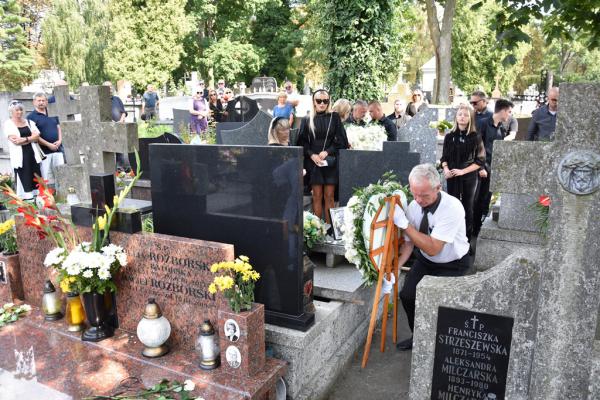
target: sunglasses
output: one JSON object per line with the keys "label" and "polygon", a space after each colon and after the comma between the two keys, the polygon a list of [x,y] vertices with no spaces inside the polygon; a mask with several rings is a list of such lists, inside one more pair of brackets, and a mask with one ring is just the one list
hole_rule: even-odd
{"label": "sunglasses", "polygon": [[14,100],[9,103],[10,106],[17,105],[21,105],[22,103],[20,101]]}
{"label": "sunglasses", "polygon": [[315,99],[315,103],[318,104],[323,104],[328,105],[329,103],[329,99]]}
{"label": "sunglasses", "polygon": [[290,89],[293,87],[289,86],[286,86],[285,89]]}

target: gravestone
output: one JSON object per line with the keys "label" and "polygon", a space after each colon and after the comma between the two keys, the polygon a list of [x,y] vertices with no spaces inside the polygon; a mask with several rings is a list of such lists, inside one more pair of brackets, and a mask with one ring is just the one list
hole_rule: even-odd
{"label": "gravestone", "polygon": [[437,130],[429,126],[430,122],[435,122],[441,119],[447,120],[451,122],[454,121],[456,110],[452,108],[430,108],[416,114],[411,120],[398,130],[397,141],[410,141],[410,150],[420,154],[420,163],[431,163],[435,164],[437,159],[436,155],[437,147]]}
{"label": "gravestone", "polygon": [[61,123],[65,152],[66,164],[58,167],[56,171],[57,191],[60,196],[65,197],[69,187],[74,187],[80,200],[84,202],[90,202],[89,192],[90,192],[88,177],[89,173],[114,173],[116,169],[115,160],[115,153],[129,153],[138,147],[137,130],[137,123],[116,123],[111,120],[111,110],[110,89],[105,86],[90,86],[81,88],[81,97],[82,121],[69,121]]}
{"label": "gravestone", "polygon": [[81,114],[80,101],[72,98],[70,94],[68,85],[62,85],[58,86],[55,86],[53,90],[54,102],[48,104],[48,116],[58,116],[61,124],[65,121],[71,121],[75,120],[75,114]]}
{"label": "gravestone", "polygon": [[173,109],[173,134],[190,133],[190,113],[188,109]]}
{"label": "gravestone", "polygon": [[[477,275],[452,279],[425,277],[418,287],[415,339],[411,376],[410,399],[423,399],[431,393],[432,372],[434,367],[434,351],[437,341],[433,330],[440,306],[479,312],[514,318],[508,374],[504,397],[495,398],[545,400],[599,398],[597,379],[598,354],[593,351],[600,303],[600,272],[597,263],[600,258],[600,226],[597,216],[600,212],[600,146],[597,128],[600,122],[600,104],[593,104],[584,110],[580,104],[590,104],[587,99],[600,97],[600,85],[586,84],[562,84],[561,89],[561,107],[558,113],[555,141],[551,143],[498,141],[494,143],[492,190],[504,193],[549,195],[552,201],[549,217],[549,234],[546,246],[541,250],[529,249],[516,252],[494,267]],[[451,392],[456,393],[464,387],[459,383]],[[522,173],[514,174],[515,165],[519,165]]]}
{"label": "gravestone", "polygon": [[260,110],[253,119],[246,123],[234,129],[226,129],[218,123],[217,130],[217,144],[236,145],[267,145],[268,141],[268,132],[272,117]]}
{"label": "gravestone", "polygon": [[[149,180],[151,174],[150,173],[151,164],[149,158],[149,146],[152,144],[166,143],[177,144],[181,144],[183,143],[179,137],[169,133],[164,133],[163,135],[153,138],[142,138],[138,139],[139,148],[138,152],[141,164],[142,178],[143,179]],[[132,170],[136,170],[137,166],[135,158],[135,153],[130,153],[129,158]]]}
{"label": "gravestone", "polygon": [[228,102],[226,109],[227,113],[226,122],[247,122],[252,120],[256,116],[259,111],[258,105],[256,101],[246,96],[238,96]]}
{"label": "gravestone", "polygon": [[399,180],[404,185],[408,183],[408,176],[413,167],[419,163],[419,154],[410,150],[410,144],[407,142],[392,142],[384,141],[382,151],[350,150],[340,150],[338,167],[339,173],[339,200],[341,206],[345,206],[352,195],[354,188],[360,187],[364,187],[372,183],[376,183],[385,172],[393,171]]}
{"label": "gravestone", "polygon": [[275,78],[271,77],[257,77],[252,80],[251,89],[252,92],[277,92],[277,82]]}
{"label": "gravestone", "polygon": [[152,201],[155,232],[212,241],[232,243],[235,247],[236,255],[246,255],[261,277],[256,286],[256,301],[266,305],[266,322],[301,330],[307,330],[314,321],[314,314],[304,312],[303,293],[304,282],[302,252],[302,148],[290,147],[204,145],[192,146],[152,145],[150,149],[152,168]]}

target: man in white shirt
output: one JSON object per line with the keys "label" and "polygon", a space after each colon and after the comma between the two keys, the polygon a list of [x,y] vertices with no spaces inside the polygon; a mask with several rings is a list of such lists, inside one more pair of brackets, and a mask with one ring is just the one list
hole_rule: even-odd
{"label": "man in white shirt", "polygon": [[[460,276],[465,274],[469,266],[469,243],[466,236],[465,211],[460,201],[454,197],[442,191],[439,173],[432,164],[422,164],[414,167],[409,176],[409,183],[414,199],[409,205],[405,213],[397,204],[394,214],[394,224],[403,230],[405,241],[400,250],[399,265],[403,265],[409,258],[416,245],[416,259],[406,277],[400,296],[404,308],[406,312],[410,329],[414,331],[414,324],[416,289],[417,285],[425,275],[442,276]],[[396,345],[399,350],[407,350],[412,349],[412,336]]]}

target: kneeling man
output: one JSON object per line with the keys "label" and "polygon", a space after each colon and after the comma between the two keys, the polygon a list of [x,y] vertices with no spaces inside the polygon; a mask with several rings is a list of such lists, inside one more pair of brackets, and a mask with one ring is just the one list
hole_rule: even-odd
{"label": "kneeling man", "polygon": [[[432,164],[422,164],[414,167],[409,176],[409,183],[414,199],[409,205],[406,212],[396,205],[394,215],[394,223],[404,231],[405,242],[400,250],[399,265],[403,265],[409,258],[415,246],[419,249],[416,252],[416,259],[406,277],[400,296],[404,308],[406,312],[410,329],[414,332],[414,325],[416,290],[417,285],[425,275],[442,276],[463,276],[469,267],[469,244],[466,236],[465,217],[465,211],[460,201],[454,197],[442,191],[439,173]],[[408,350],[412,348],[412,337],[397,344],[397,348],[401,350]]]}

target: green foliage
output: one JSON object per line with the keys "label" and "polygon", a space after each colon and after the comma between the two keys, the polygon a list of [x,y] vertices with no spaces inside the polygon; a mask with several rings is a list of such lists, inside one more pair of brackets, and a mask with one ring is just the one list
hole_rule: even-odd
{"label": "green foliage", "polygon": [[403,48],[411,37],[411,19],[410,6],[398,0],[357,0],[343,3],[331,1],[327,2],[314,0],[309,2],[309,12],[312,16],[311,28],[309,40],[313,41],[307,56],[325,67],[327,84],[334,98],[365,99],[377,99],[383,96],[383,84],[396,79],[402,67]]}
{"label": "green foliage", "polygon": [[166,133],[172,133],[172,126],[159,125],[155,124],[151,119],[150,121],[142,121],[138,122],[138,138],[155,138],[160,136]]}
{"label": "green foliage", "polygon": [[130,80],[137,88],[141,88],[150,83],[163,84],[169,80],[171,73],[180,63],[180,58],[183,48],[182,41],[191,28],[189,20],[185,14],[185,0],[149,0],[142,2],[135,0],[109,0],[109,6],[110,18],[111,22],[110,29],[112,39],[105,52],[107,72],[113,80],[124,79]]}
{"label": "green foliage", "polygon": [[152,216],[145,216],[142,220],[142,231],[148,233],[153,233],[154,231],[153,219]]}
{"label": "green foliage", "polygon": [[206,50],[203,65],[213,68],[215,76],[222,78],[229,82],[235,82],[240,80],[247,81],[254,77],[258,72],[263,63],[263,58],[255,46],[238,42],[233,42],[225,38],[214,43]]}
{"label": "green foliage", "polygon": [[34,62],[32,51],[27,46],[27,40],[25,32],[22,25],[27,21],[20,16],[21,10],[17,0],[5,0],[0,3],[0,91],[20,90],[22,85],[26,84],[33,78],[34,74],[33,68]]}
{"label": "green foliage", "polygon": [[27,312],[31,311],[31,306],[24,304],[18,306],[12,303],[5,303],[0,309],[0,328],[5,326],[16,321]]}
{"label": "green foliage", "polygon": [[[140,391],[136,393],[125,394],[121,394],[113,396],[107,396],[99,395],[82,399],[85,400],[137,400],[141,399],[156,400],[193,400],[195,397],[190,394],[195,389],[195,384],[190,380],[185,380],[183,383],[176,380],[170,381],[166,379],[162,379],[160,382],[149,388]],[[132,390],[128,390],[128,392],[132,392]]]}
{"label": "green foliage", "polygon": [[[493,0],[487,0],[476,10],[472,9],[473,0],[461,0],[457,4],[452,34],[453,45],[452,50],[452,79],[457,86],[468,93],[477,89],[483,89],[489,93],[494,89],[496,76],[499,78],[499,88],[504,93],[511,89],[516,78],[522,67],[521,61],[529,47],[518,46],[511,51],[498,48],[493,33],[490,28],[493,18],[498,7]],[[506,66],[501,62],[509,55],[515,56],[515,63]]]}
{"label": "green foliage", "polygon": [[52,66],[65,72],[66,78],[72,88],[79,87],[83,81],[92,84],[100,84],[108,78],[105,68],[105,50],[110,40],[108,10],[106,2],[101,0],[54,0],[51,10],[43,22],[42,32],[45,54]]}
{"label": "green foliage", "polygon": [[[492,21],[492,27],[497,33],[497,40],[502,47],[513,50],[519,42],[529,42],[531,39],[525,28],[530,21],[544,21],[544,37],[549,41],[553,39],[564,38],[568,40],[573,40],[579,35],[583,36],[587,48],[592,49],[600,48],[600,8],[597,0],[539,0],[528,2],[526,7],[521,0],[496,0],[501,7]],[[481,2],[474,5],[479,6]]]}

